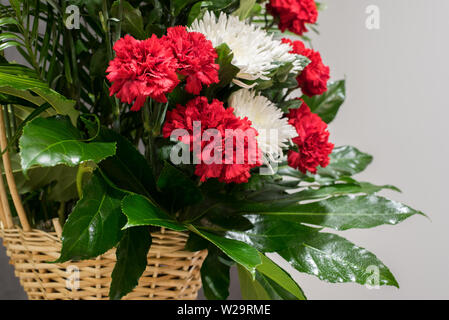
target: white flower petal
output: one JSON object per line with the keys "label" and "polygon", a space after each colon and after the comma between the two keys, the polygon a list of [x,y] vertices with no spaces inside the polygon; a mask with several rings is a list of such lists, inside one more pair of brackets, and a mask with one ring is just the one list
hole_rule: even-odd
{"label": "white flower petal", "polygon": [[237,17],[231,16],[221,13],[217,20],[213,12],[206,12],[204,16],[201,20],[195,20],[188,30],[203,33],[206,37],[216,47],[225,42],[232,51],[234,56],[232,63],[241,70],[236,77],[245,80],[258,80],[256,79],[268,80],[266,76],[270,71],[279,66],[279,63],[283,63],[292,62],[294,66],[292,73],[296,73],[303,69],[298,55],[290,53],[291,49],[290,44],[285,44],[278,40],[274,40],[272,36],[260,28],[242,21]]}
{"label": "white flower petal", "polygon": [[272,162],[277,161],[281,161],[283,154],[283,149],[288,147],[288,142],[297,135],[295,128],[288,123],[288,119],[284,118],[281,110],[264,96],[258,95],[253,91],[245,89],[241,89],[230,96],[229,101],[229,106],[234,108],[234,115],[242,118],[246,117],[252,122],[252,126],[257,130],[259,134],[258,139],[259,147],[265,155],[265,158]]}

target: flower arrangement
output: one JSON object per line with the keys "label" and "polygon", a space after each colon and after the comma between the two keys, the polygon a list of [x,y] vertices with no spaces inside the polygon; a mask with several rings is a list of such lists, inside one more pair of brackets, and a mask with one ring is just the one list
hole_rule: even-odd
{"label": "flower arrangement", "polygon": [[[209,250],[201,274],[205,296],[210,299],[225,299],[229,296],[230,266],[237,265],[243,297],[250,299],[306,299],[303,291],[287,272],[268,256],[275,252],[297,270],[333,283],[350,282],[369,285],[375,267],[378,285],[399,286],[391,271],[373,254],[338,235],[323,231],[373,228],[385,224],[394,225],[420,212],[376,194],[383,189],[399,190],[392,186],[357,181],[354,177],[370,164],[372,157],[352,146],[335,147],[327,125],[334,119],[345,98],[345,80],[330,82],[330,70],[305,35],[309,29],[314,31],[321,5],[312,0],[131,1],[76,0],[72,9],[63,1],[32,1],[10,0],[8,5],[0,5],[0,50],[15,48],[26,63],[22,65],[0,55],[0,101],[6,118],[8,143],[23,203],[34,227],[49,230],[51,218],[58,217],[63,225],[61,254],[57,262],[94,258],[117,247],[117,263],[112,274],[110,299],[120,299],[134,289],[146,266],[146,257],[151,245],[150,232],[160,227],[189,233],[186,251]],[[287,39],[285,34],[295,34],[295,40]]]}

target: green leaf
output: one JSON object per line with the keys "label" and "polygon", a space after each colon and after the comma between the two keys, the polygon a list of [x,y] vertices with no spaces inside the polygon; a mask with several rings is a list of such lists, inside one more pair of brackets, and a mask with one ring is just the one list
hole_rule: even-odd
{"label": "green leaf", "polygon": [[16,184],[20,194],[24,194],[38,190],[46,186],[52,185],[51,186],[48,191],[48,200],[53,201],[65,202],[78,198],[76,186],[76,176],[78,168],[61,165],[53,167],[31,167],[28,173],[28,178],[24,176],[21,168],[19,155],[14,153],[10,155],[12,168]]}
{"label": "green leaf", "polygon": [[238,9],[234,12],[233,11],[233,15],[238,16],[240,20],[245,20],[251,12],[256,3],[256,0],[240,0],[240,5]]}
{"label": "green leaf", "polygon": [[[114,185],[119,188],[125,190],[135,193],[144,195],[151,200],[153,195],[157,194],[156,185],[154,177],[151,168],[146,160],[140,152],[125,138],[112,130],[102,127],[97,137],[94,142],[115,142],[117,145],[117,150],[115,156],[107,158],[100,163],[101,170]],[[96,128],[94,128],[94,134]]]}
{"label": "green leaf", "polygon": [[36,118],[30,122],[24,127],[22,136],[19,142],[22,169],[26,172],[31,167],[35,165],[46,167],[62,164],[70,166],[76,166],[85,161],[92,161],[97,163],[106,158],[115,154],[116,148],[114,143],[87,142],[83,140],[80,131],[72,125],[68,118]]}
{"label": "green leaf", "polygon": [[[69,100],[55,91],[49,88],[47,84],[35,78],[29,77],[28,73],[21,72],[17,74],[6,73],[11,69],[7,67],[0,67],[0,93],[4,93],[25,99],[40,106],[44,101],[48,102],[55,110],[59,114],[64,115],[68,115],[72,121],[72,123],[75,123],[79,113],[74,107],[75,105],[75,101]],[[37,100],[35,96],[30,95],[30,91],[42,98]]]}
{"label": "green leaf", "polygon": [[281,218],[298,223],[307,223],[332,228],[336,230],[345,230],[357,228],[365,229],[387,224],[391,225],[395,225],[416,214],[423,215],[423,213],[400,203],[378,196],[370,195],[368,196],[343,196],[330,198],[322,201],[299,205],[292,205],[277,211],[261,213],[259,214],[264,214],[275,215]]}
{"label": "green leaf", "polygon": [[323,233],[317,233],[302,244],[277,252],[295,268],[301,272],[316,276],[320,279],[332,283],[355,282],[364,285],[368,283],[371,279],[373,267],[379,271],[379,285],[387,285],[399,287],[398,283],[390,271],[376,256],[365,249],[357,246],[345,239],[335,234]]}
{"label": "green leaf", "polygon": [[219,249],[215,247],[216,248],[208,248],[208,254],[201,268],[201,275],[204,294],[208,300],[225,300],[229,297],[230,274],[230,268],[233,262],[223,257]]}
{"label": "green leaf", "polygon": [[196,185],[193,180],[181,171],[166,161],[164,167],[160,174],[157,183],[158,188],[161,190],[165,197],[166,207],[171,208],[172,213],[176,212],[180,209],[200,202],[204,199],[200,189]]}
{"label": "green leaf", "polygon": [[[267,278],[273,281],[283,289],[293,295],[300,300],[307,300],[302,290],[289,274],[283,270],[269,258],[262,254],[260,254],[262,262],[262,264],[257,267],[257,271],[266,278]],[[271,284],[271,287],[281,295],[283,295],[281,290],[276,290],[277,288]]]}
{"label": "green leaf", "polygon": [[23,46],[23,44],[19,42],[15,41],[8,41],[6,42],[5,42],[1,44],[0,45],[0,51],[7,49],[12,47]]}
{"label": "green leaf", "polygon": [[[242,296],[245,300],[306,300],[306,299],[301,289],[288,274],[271,261],[270,259],[262,255],[261,256],[263,264],[259,265],[255,274],[255,278],[253,278],[249,272],[240,265],[237,266]],[[259,271],[260,268],[263,272]]]}
{"label": "green leaf", "polygon": [[276,216],[268,215],[255,215],[243,215],[252,223],[253,227],[249,230],[243,231],[229,231],[226,233],[226,237],[244,242],[250,245],[260,251],[265,252],[274,252],[302,242],[312,234],[319,231],[319,229],[308,227],[294,221],[289,221],[283,220]]}
{"label": "green leaf", "polygon": [[62,235],[62,246],[61,255],[57,261],[59,263],[71,260],[77,260],[93,258],[106,252],[117,244],[121,238],[123,233],[121,230],[125,222],[125,218],[121,212],[120,204],[123,197],[122,193],[108,186],[107,183],[96,173],[83,190],[83,198],[79,200],[72,212],[65,223]]}
{"label": "green leaf", "polygon": [[145,34],[143,20],[141,12],[138,8],[134,8],[128,1],[119,0],[114,2],[111,8],[111,16],[119,19],[119,1],[123,2],[122,3],[123,9],[123,18],[121,26],[124,32],[132,35],[140,39],[145,39],[146,35]]}
{"label": "green leaf", "polygon": [[267,292],[257,279],[254,278],[245,268],[240,265],[237,265],[239,280],[241,290],[242,298],[245,300],[270,300],[271,298],[270,294]]}
{"label": "green leaf", "polygon": [[146,198],[140,195],[134,194],[132,195],[127,195],[122,202],[122,211],[127,216],[128,222],[124,228],[129,228],[137,226],[148,226],[148,225],[168,228],[173,230],[180,231],[187,230],[184,226],[178,223],[159,208],[153,204]]}
{"label": "green leaf", "polygon": [[229,239],[201,230],[199,230],[192,226],[190,226],[190,230],[196,233],[211,242],[220,249],[228,256],[233,260],[238,263],[247,269],[250,273],[254,274],[256,268],[261,262],[258,251],[252,247],[247,244],[237,240]]}
{"label": "green leaf", "polygon": [[150,233],[147,227],[137,227],[126,230],[117,248],[116,254],[117,260],[116,264],[112,273],[112,280],[109,294],[110,300],[116,300],[120,299],[133,290],[138,285],[138,281],[147,267],[147,257],[152,241]]}
{"label": "green leaf", "polygon": [[373,158],[371,155],[364,153],[360,151],[356,148],[351,146],[343,146],[341,147],[335,147],[330,157],[330,164],[325,168],[319,167],[317,173],[321,176],[336,178],[337,179],[343,176],[351,176],[355,174],[359,173],[365,170],[368,165],[372,162]]}
{"label": "green leaf", "polygon": [[0,18],[0,28],[1,26],[10,25],[17,25],[20,23],[17,20],[11,17],[2,17],[4,18]]}
{"label": "green leaf", "polygon": [[317,96],[311,97],[303,96],[303,99],[310,108],[312,112],[316,113],[321,117],[324,122],[329,123],[333,121],[338,111],[345,100],[346,96],[345,80],[339,80],[341,81],[331,82],[328,85],[328,90],[324,94]]}
{"label": "green leaf", "polygon": [[200,0],[174,0],[170,2],[172,3],[171,4],[174,16],[178,16],[183,9],[188,6],[194,5],[196,3],[202,1]]}
{"label": "green leaf", "polygon": [[215,48],[218,55],[216,62],[219,66],[219,78],[220,82],[217,84],[211,84],[206,90],[206,94],[211,97],[216,91],[229,85],[236,76],[240,70],[237,66],[232,65],[233,55],[232,50],[224,43]]}

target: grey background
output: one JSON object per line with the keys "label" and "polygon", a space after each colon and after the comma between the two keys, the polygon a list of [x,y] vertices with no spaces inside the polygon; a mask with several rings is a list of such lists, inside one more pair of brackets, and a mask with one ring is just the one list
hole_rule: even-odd
{"label": "grey background", "polygon": [[[345,237],[375,253],[393,272],[401,285],[401,289],[389,288],[370,290],[362,286],[350,284],[327,284],[313,277],[301,274],[289,269],[305,291],[309,299],[447,299],[449,253],[449,215],[446,209],[447,183],[449,176],[447,168],[449,153],[446,119],[449,115],[449,105],[447,101],[449,66],[449,44],[447,34],[449,30],[449,0],[322,0],[328,4],[328,9],[321,13],[319,20],[320,36],[312,35],[314,48],[320,51],[326,64],[330,65],[333,79],[347,78],[348,99],[337,118],[330,126],[331,138],[336,145],[351,144],[375,156],[374,162],[365,173],[359,175],[358,179],[381,184],[394,184],[403,190],[402,194],[385,193],[396,200],[402,201],[428,214],[431,220],[417,216],[395,227],[387,226],[369,230],[355,230],[342,233]],[[3,251],[0,251],[0,299],[18,299],[24,297],[6,261]],[[380,9],[380,30],[369,30],[364,26],[367,16],[365,12],[367,5],[377,5]],[[231,298],[239,298],[234,272]]]}

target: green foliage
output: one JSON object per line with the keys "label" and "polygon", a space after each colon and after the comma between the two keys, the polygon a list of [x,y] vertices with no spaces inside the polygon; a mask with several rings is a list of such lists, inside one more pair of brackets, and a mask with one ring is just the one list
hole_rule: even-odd
{"label": "green foliage", "polygon": [[158,207],[142,196],[138,195],[127,195],[122,202],[122,209],[128,220],[125,228],[129,228],[139,226],[152,226],[165,227],[173,230],[180,231],[187,230],[184,226],[178,223],[170,217]]}
{"label": "green foliage", "polygon": [[149,229],[146,227],[137,227],[128,229],[125,231],[116,251],[117,262],[112,273],[112,280],[109,294],[110,300],[115,300],[120,299],[134,289],[137,285],[139,279],[145,270],[147,265],[147,257],[152,241]]}
{"label": "green foliage", "polygon": [[89,142],[82,138],[81,132],[73,126],[68,118],[36,118],[24,127],[22,136],[19,143],[22,168],[25,173],[30,168],[36,165],[46,167],[55,166],[61,164],[72,166],[76,166],[85,161],[92,161],[97,163],[106,158],[115,154],[115,144],[111,143]]}
{"label": "green foliage", "polygon": [[311,111],[317,114],[327,123],[329,123],[333,121],[338,111],[345,100],[346,94],[345,80],[339,80],[341,81],[331,82],[328,85],[328,90],[324,94],[317,96],[312,97],[302,96],[307,105],[310,107]]}
{"label": "green foliage", "polygon": [[62,246],[61,255],[56,262],[62,262],[73,260],[90,259],[102,254],[117,245],[123,234],[122,228],[126,220],[121,211],[121,201],[124,195],[120,192],[110,187],[97,173],[92,178],[83,191],[83,198],[79,200],[73,211],[70,215],[64,227],[62,237]]}
{"label": "green foliage", "polygon": [[[212,179],[204,183],[198,181],[193,166],[172,166],[167,155],[175,144],[160,135],[166,112],[179,104],[183,105],[193,97],[180,86],[168,95],[168,104],[149,103],[139,112],[129,112],[129,106],[109,94],[110,83],[105,77],[108,62],[114,58],[113,43],[126,34],[141,39],[164,35],[169,26],[188,25],[208,11],[230,14],[258,23],[266,22],[265,29],[270,32],[277,19],[263,16],[263,1],[247,0],[175,0],[171,1],[75,0],[82,16],[79,30],[65,27],[67,2],[11,0],[9,5],[0,5],[0,50],[16,49],[28,66],[9,62],[0,54],[0,104],[5,105],[8,140],[8,149],[13,156],[14,174],[26,207],[33,213],[32,222],[44,224],[57,214],[63,223],[70,212],[64,227],[60,262],[93,258],[117,246],[117,263],[112,274],[110,299],[119,299],[133,290],[145,269],[152,240],[150,230],[161,227],[190,233],[186,248],[193,251],[207,249],[209,253],[201,270],[205,296],[210,299],[226,299],[229,294],[229,268],[237,264],[243,297],[249,299],[305,299],[302,290],[289,274],[264,254],[277,252],[299,271],[333,283],[350,282],[365,284],[371,280],[372,267],[378,268],[381,285],[399,286],[388,268],[371,253],[336,235],[322,232],[325,227],[340,231],[397,224],[414,215],[424,215],[419,211],[377,195],[382,190],[399,190],[395,187],[357,181],[353,176],[365,170],[373,157],[351,146],[334,148],[329,165],[313,175],[294,170],[283,163],[275,176],[264,176],[253,172],[248,184],[226,185]],[[269,80],[243,81],[275,103],[285,113],[302,105],[300,100],[286,100],[298,86],[291,62],[278,64],[268,73]],[[203,89],[201,95],[225,102],[238,87],[233,82],[240,70],[232,64],[234,54],[225,43],[216,48],[220,82]],[[334,120],[346,97],[345,79],[329,83],[327,92],[319,96],[302,98],[327,124]],[[301,70],[311,61],[302,56],[296,56]],[[81,200],[76,192],[76,185],[82,187]],[[18,162],[18,150],[21,158],[21,167]]]}
{"label": "green foliage", "polygon": [[371,268],[376,268],[379,272],[379,285],[386,285],[399,287],[398,283],[390,271],[376,256],[365,249],[358,247],[345,239],[337,235],[325,233],[317,233],[308,240],[301,244],[278,252],[286,260],[299,271],[316,276],[321,279],[332,283],[355,282],[363,285],[367,284],[372,274]]}
{"label": "green foliage", "polygon": [[190,225],[190,230],[196,233],[205,239],[211,242],[220,249],[228,256],[233,260],[243,266],[247,270],[251,273],[254,274],[257,266],[262,263],[258,251],[252,247],[240,241],[225,238],[212,233],[197,229]]}

